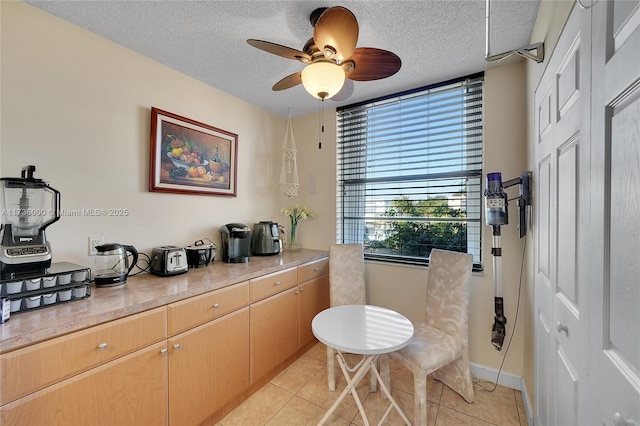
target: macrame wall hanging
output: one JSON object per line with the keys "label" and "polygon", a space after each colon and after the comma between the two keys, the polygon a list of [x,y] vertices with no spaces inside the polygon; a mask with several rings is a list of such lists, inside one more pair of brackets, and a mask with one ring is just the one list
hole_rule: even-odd
{"label": "macrame wall hanging", "polygon": [[291,197],[298,195],[299,183],[296,159],[297,153],[290,116],[290,112],[287,123],[287,128],[285,133],[282,150],[282,166],[280,176],[280,185],[281,193],[286,196]]}

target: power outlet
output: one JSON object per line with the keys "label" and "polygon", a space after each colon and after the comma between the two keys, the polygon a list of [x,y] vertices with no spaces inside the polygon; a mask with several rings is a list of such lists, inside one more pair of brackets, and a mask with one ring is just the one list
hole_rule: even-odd
{"label": "power outlet", "polygon": [[88,255],[93,256],[97,255],[97,251],[94,247],[104,244],[104,239],[102,236],[96,237],[89,236],[88,239]]}

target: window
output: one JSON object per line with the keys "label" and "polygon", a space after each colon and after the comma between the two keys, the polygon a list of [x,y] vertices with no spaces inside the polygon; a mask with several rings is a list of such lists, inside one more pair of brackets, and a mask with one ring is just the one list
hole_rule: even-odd
{"label": "window", "polygon": [[481,200],[483,117],[483,72],[469,77],[337,109],[338,140],[337,145],[337,197],[338,243],[363,243],[366,258],[411,263],[426,263],[433,247],[473,254],[476,268],[480,268],[481,232]]}

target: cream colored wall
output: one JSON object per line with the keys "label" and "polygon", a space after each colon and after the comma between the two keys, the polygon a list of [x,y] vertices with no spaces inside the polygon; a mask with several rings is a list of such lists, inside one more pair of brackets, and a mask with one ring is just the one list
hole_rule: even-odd
{"label": "cream colored wall", "polygon": [[[53,248],[54,261],[69,261],[92,267],[93,259],[88,256],[88,236],[103,234],[106,241],[131,244],[148,253],[153,246],[171,244],[183,246],[205,236],[219,243],[219,226],[236,221],[250,225],[257,221],[279,219],[278,181],[281,144],[285,120],[95,35],[22,2],[0,2],[2,25],[2,92],[1,169],[4,176],[19,176],[21,168],[27,164],[37,165],[36,176],[46,180],[61,193],[62,209],[67,210],[97,208],[122,208],[130,210],[128,217],[63,217],[46,231]],[[238,134],[238,164],[237,197],[166,194],[148,192],[150,137],[150,110],[153,106]]]}
{"label": "cream colored wall", "polygon": [[[521,61],[487,70],[485,90],[485,171],[501,171],[505,180],[519,176],[526,169],[525,64]],[[296,138],[299,157],[298,166],[303,187],[297,202],[307,206],[317,213],[317,218],[303,224],[300,239],[303,246],[326,249],[335,239],[335,191],[336,179],[335,156],[335,110],[326,110],[331,101],[325,101],[325,132],[322,149],[318,151],[318,115],[314,114],[294,120],[294,129],[316,129],[308,132],[298,131]],[[367,280],[368,302],[396,309],[413,320],[420,320],[424,311],[427,268],[367,262]],[[473,274],[471,312],[470,339],[471,362],[498,369],[504,352],[497,352],[490,343],[490,333],[494,315],[494,291],[492,258],[490,253],[492,239],[490,227],[483,227],[483,260],[485,272]],[[523,242],[518,238],[517,217],[514,204],[510,208],[511,224],[502,228],[504,291],[505,304],[509,335],[514,321]],[[519,375],[523,374],[523,318],[521,317],[503,370]],[[317,193],[312,195],[305,186],[312,175],[316,177]],[[517,195],[517,188],[509,191],[513,196]]]}
{"label": "cream colored wall", "polygon": [[[318,148],[320,139],[319,114],[312,114],[291,120],[297,148],[297,163],[300,185],[298,196],[289,198],[280,195],[280,202],[282,206],[293,206],[297,204],[306,207],[313,212],[315,217],[299,223],[297,234],[298,242],[304,247],[322,249],[328,249],[329,244],[335,241],[336,217],[336,198],[335,194],[336,182],[336,154],[335,147],[336,131],[335,108],[331,108],[331,101],[325,101],[323,114],[325,131],[322,135],[322,148]],[[286,223],[285,229],[288,234],[290,227],[285,217],[281,214],[282,223]]]}
{"label": "cream colored wall", "polygon": [[[533,61],[527,61],[527,147],[528,169],[532,170],[534,182],[537,176],[535,165],[535,146],[534,125],[535,111],[533,106],[536,86],[550,58],[572,8],[576,5],[574,1],[563,0],[559,1],[542,0],[530,40],[532,43],[539,42],[544,42],[545,52],[545,60],[539,64]],[[524,351],[524,377],[531,403],[535,405],[534,396],[535,364],[534,327],[535,323],[534,294],[534,251],[528,249],[526,274],[529,285],[526,290],[525,322],[525,335],[529,337],[525,340]],[[532,201],[535,206],[536,194],[532,194]]]}

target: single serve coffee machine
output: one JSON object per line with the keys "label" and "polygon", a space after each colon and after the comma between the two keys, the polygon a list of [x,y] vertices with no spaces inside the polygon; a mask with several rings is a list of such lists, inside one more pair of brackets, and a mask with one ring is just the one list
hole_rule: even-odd
{"label": "single serve coffee machine", "polygon": [[222,247],[222,261],[229,263],[245,263],[249,261],[249,257],[251,238],[250,239],[251,231],[246,225],[239,223],[231,223],[225,225],[220,228]]}

